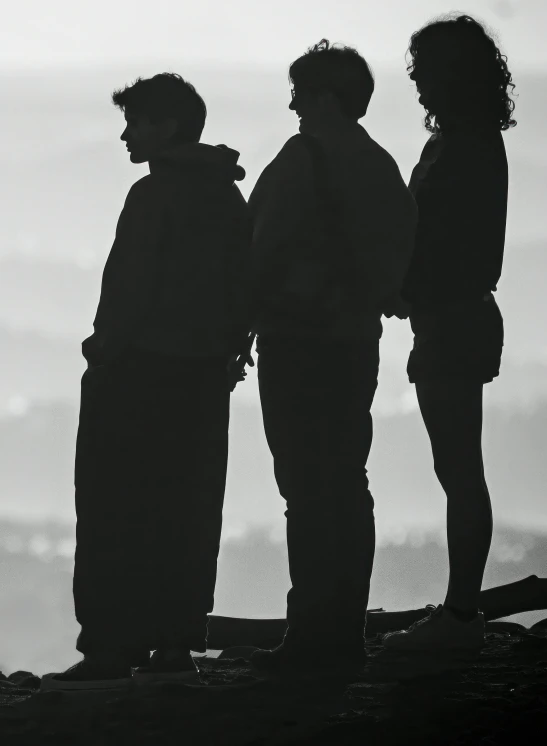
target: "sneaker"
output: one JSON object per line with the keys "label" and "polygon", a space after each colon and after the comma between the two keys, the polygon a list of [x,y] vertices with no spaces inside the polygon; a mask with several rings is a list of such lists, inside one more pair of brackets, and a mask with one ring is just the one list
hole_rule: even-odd
{"label": "sneaker", "polygon": [[190,684],[201,684],[198,669],[189,651],[176,649],[170,650],[163,650],[159,649],[152,654],[149,666],[135,668],[133,675],[134,682],[140,685],[159,682],[180,682]]}
{"label": "sneaker", "polygon": [[287,673],[351,673],[360,671],[365,665],[367,656],[365,648],[355,648],[350,651],[332,647],[328,648],[319,645],[315,647],[294,647],[288,648],[285,643],[281,644],[272,650],[257,649],[252,654],[250,658],[252,668],[261,673],[273,675]]}
{"label": "sneaker", "polygon": [[120,662],[113,661],[111,664],[99,663],[91,658],[85,658],[63,672],[44,675],[41,680],[40,691],[58,690],[63,691],[84,691],[95,690],[124,689],[130,686],[132,682],[130,665]]}
{"label": "sneaker", "polygon": [[388,633],[383,637],[383,644],[385,648],[402,652],[425,651],[446,652],[455,651],[479,651],[484,645],[485,622],[483,613],[479,612],[473,620],[468,622],[460,621],[450,610],[439,605],[425,618],[416,622],[404,631]]}

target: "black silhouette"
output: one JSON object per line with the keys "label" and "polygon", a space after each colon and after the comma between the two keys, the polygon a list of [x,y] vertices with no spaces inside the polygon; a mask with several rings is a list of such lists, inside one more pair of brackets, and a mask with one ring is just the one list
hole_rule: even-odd
{"label": "black silhouette", "polygon": [[226,474],[230,387],[227,361],[240,346],[243,334],[240,284],[251,237],[247,206],[234,182],[245,177],[235,150],[198,143],[206,118],[205,104],[192,86],[176,74],[160,74],[113,93],[113,103],[125,112],[127,126],[120,138],[126,143],[133,163],[149,162],[150,173],[132,186],[119,220],[115,241],[105,267],[94,334],[83,342],[83,353],[89,364],[83,378],[75,473],[77,524],[74,588],[75,612],[82,629],[76,646],[85,658],[66,672],[43,681],[44,688],[96,688],[119,686],[131,677],[131,667],[140,666],[140,680],[197,675],[189,650],[205,651],[208,612],[212,611]]}
{"label": "black silhouette", "polygon": [[251,314],[258,337],[258,375],[266,435],[273,456],[276,480],[287,505],[287,536],[292,587],[288,595],[288,628],[283,644],[273,651],[256,651],[252,661],[263,670],[313,664],[318,643],[335,666],[361,662],[364,654],[363,637],[375,540],[373,508],[365,467],[372,440],[371,406],[377,384],[382,304],[400,287],[409,262],[417,214],[415,204],[393,159],[357,122],[366,112],[375,85],[369,66],[354,49],[331,47],[325,39],[291,65],[290,78],[294,86],[290,108],[301,118],[300,133],[289,140],[258,180],[248,203],[254,220]]}
{"label": "black silhouette", "polygon": [[504,248],[508,182],[507,161],[501,131],[515,125],[512,115],[514,104],[507,92],[512,83],[506,60],[484,28],[469,16],[459,15],[432,22],[411,36],[409,72],[426,112],[425,127],[432,133],[412,174],[410,188],[420,209],[415,249],[401,295],[408,305],[415,342],[408,361],[409,380],[415,383],[420,409],[431,441],[435,471],[447,496],[447,529],[451,579],[442,612],[431,617],[431,623],[414,627],[412,634],[399,634],[385,640],[390,647],[416,648],[479,647],[484,643],[484,620],[479,611],[479,595],[492,535],[492,514],[488,489],[485,481],[481,443],[483,385],[498,375],[503,343],[503,319],[493,296],[501,273]]}

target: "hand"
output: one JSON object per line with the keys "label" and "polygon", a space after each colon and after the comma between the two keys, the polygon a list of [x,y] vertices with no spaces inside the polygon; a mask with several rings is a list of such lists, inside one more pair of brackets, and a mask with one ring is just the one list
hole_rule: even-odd
{"label": "hand", "polygon": [[392,297],[385,302],[383,306],[383,315],[390,319],[394,315],[401,320],[408,319],[411,307],[407,302],[402,299],[400,295]]}
{"label": "hand", "polygon": [[247,374],[245,368],[246,364],[253,368],[255,364],[250,352],[242,354],[235,354],[231,356],[228,362],[227,368],[230,387],[230,391],[234,392],[237,383],[245,380]]}

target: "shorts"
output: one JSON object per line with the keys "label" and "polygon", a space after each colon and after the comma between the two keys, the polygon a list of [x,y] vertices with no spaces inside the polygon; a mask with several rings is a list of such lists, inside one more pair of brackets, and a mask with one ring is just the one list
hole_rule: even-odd
{"label": "shorts", "polygon": [[503,318],[493,295],[488,293],[483,299],[464,301],[450,305],[430,307],[426,309],[413,309],[409,315],[414,335],[414,344],[408,360],[407,373],[411,383],[436,379],[463,379],[486,383],[490,382],[499,375],[504,337]]}

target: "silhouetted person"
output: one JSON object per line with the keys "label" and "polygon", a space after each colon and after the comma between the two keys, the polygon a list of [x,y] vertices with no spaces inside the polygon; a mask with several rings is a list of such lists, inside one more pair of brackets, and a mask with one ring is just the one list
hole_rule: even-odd
{"label": "silhouetted person", "polygon": [[189,650],[206,651],[207,613],[212,610],[226,474],[230,388],[227,369],[228,358],[240,344],[238,307],[242,266],[248,259],[251,231],[246,204],[234,182],[245,177],[235,150],[198,143],[207,117],[205,104],[192,85],[177,75],[164,73],[113,93],[113,103],[125,113],[126,127],[122,135],[133,163],[149,162],[150,172],[131,187],[119,220],[114,243],[105,268],[93,335],[83,342],[83,353],[89,364],[83,378],[75,473],[77,525],[74,583],[75,613],[82,628],[76,646],[85,658],[44,685],[57,688],[120,687],[130,679],[131,667],[140,666],[141,679],[197,676]]}
{"label": "silhouetted person", "polygon": [[[369,491],[366,464],[372,441],[371,405],[377,385],[382,302],[400,288],[410,257],[418,212],[393,158],[357,122],[365,115],[375,85],[368,63],[353,49],[332,47],[325,39],[290,65],[293,98],[289,108],[301,118],[300,134],[290,138],[259,179],[248,202],[255,223],[252,250],[254,305],[251,315],[256,320],[259,386],[266,435],[274,460],[275,475],[281,496],[286,500],[287,536],[291,585],[287,601],[288,629],[282,645],[272,651],[256,651],[252,659],[256,668],[274,670],[320,664],[339,666],[362,664],[364,657],[364,628],[375,545],[373,499]],[[330,195],[320,204],[319,191]]]}
{"label": "silhouetted person", "polygon": [[505,235],[508,182],[507,161],[501,131],[513,126],[512,112],[515,107],[506,90],[513,85],[506,61],[483,27],[467,15],[432,22],[411,36],[409,76],[415,82],[426,113],[425,127],[432,132],[409,183],[418,205],[419,217],[415,250],[401,295],[410,305],[410,319],[415,339],[408,363],[409,380],[415,383],[419,405],[431,442],[435,471],[447,497],[447,531],[450,573],[446,599],[429,618],[404,632],[391,635],[384,640],[388,647],[404,649],[479,649],[484,643],[484,619],[477,606],[492,535],[492,511],[484,474],[481,442],[483,386],[499,374],[503,340],[503,320],[493,295],[501,274]]}

